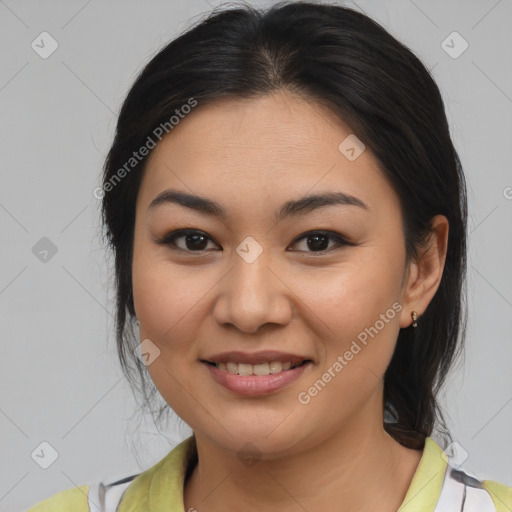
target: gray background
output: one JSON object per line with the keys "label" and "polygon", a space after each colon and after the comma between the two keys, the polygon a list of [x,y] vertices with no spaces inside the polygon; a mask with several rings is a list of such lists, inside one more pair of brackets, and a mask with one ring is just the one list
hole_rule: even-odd
{"label": "gray background", "polygon": [[[217,4],[213,0],[161,1],[26,1],[0,0],[1,73],[0,78],[0,133],[2,186],[0,190],[0,224],[2,231],[0,294],[2,345],[0,399],[0,511],[20,510],[58,491],[78,485],[127,476],[151,467],[191,431],[175,421],[166,432],[158,432],[147,417],[140,427],[134,424],[135,403],[118,367],[113,330],[113,289],[109,283],[109,264],[99,238],[99,202],[92,193],[99,183],[100,169],[112,139],[118,107],[139,70],[160,47]],[[512,172],[512,69],[510,65],[512,4],[510,0],[428,2],[417,0],[370,1],[347,2],[370,15],[408,46],[431,68],[445,99],[453,138],[462,160],[468,181],[469,209],[469,323],[465,364],[450,377],[444,401],[453,437],[468,456],[462,467],[476,475],[512,485],[512,314]],[[60,455],[48,469],[42,469],[30,455],[46,440]],[[45,30],[58,42],[58,49],[45,60],[30,45]],[[456,30],[470,45],[457,59],[447,54],[441,43]],[[58,250],[41,261],[32,250],[46,236]],[[462,41],[447,39],[452,51],[460,51]]]}

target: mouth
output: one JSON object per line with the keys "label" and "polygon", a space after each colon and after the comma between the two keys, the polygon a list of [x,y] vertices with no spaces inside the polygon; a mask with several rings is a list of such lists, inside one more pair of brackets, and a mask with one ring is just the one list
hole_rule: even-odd
{"label": "mouth", "polygon": [[[264,354],[237,356],[232,353],[217,358],[222,360],[200,360],[200,362],[215,382],[226,390],[239,396],[253,397],[271,395],[279,392],[290,386],[304,375],[312,371],[315,364],[313,360],[287,354],[274,355],[268,360],[262,359]],[[251,359],[255,364],[244,362]],[[264,357],[272,355],[268,351]],[[239,362],[231,360],[236,358]]]}
{"label": "mouth", "polygon": [[218,362],[203,360],[200,361],[216,368],[221,371],[229,373],[233,375],[246,376],[265,376],[279,374],[302,366],[313,361],[309,359],[304,359],[303,361],[296,363],[292,363],[292,361],[270,361],[257,364],[239,363],[233,361],[223,362]]}

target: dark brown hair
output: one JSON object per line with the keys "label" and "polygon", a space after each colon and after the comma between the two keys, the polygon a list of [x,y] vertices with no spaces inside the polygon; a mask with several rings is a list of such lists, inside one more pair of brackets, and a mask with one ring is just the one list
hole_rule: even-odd
{"label": "dark brown hair", "polygon": [[115,256],[115,280],[117,300],[116,333],[120,362],[133,390],[142,393],[145,403],[150,403],[156,392],[143,364],[133,353],[139,341],[133,331],[134,310],[131,272],[136,200],[147,156],[143,158],[113,186],[113,179],[134,154],[170,116],[193,98],[201,105],[222,97],[249,98],[283,89],[294,92],[326,106],[347,124],[378,160],[382,170],[399,197],[402,211],[407,261],[417,258],[417,250],[429,235],[431,219],[437,214],[445,215],[449,222],[449,239],[444,271],[439,288],[415,327],[400,329],[395,351],[384,378],[384,429],[402,445],[419,449],[436,426],[446,445],[451,439],[436,397],[463,343],[466,325],[466,306],[465,293],[467,208],[465,180],[459,159],[451,139],[441,94],[430,73],[414,54],[372,19],[354,10],[340,6],[301,2],[281,2],[263,11],[244,4],[214,12],[165,46],[140,72],[129,92],[120,111],[114,140],[104,166],[102,216],[107,241]]}

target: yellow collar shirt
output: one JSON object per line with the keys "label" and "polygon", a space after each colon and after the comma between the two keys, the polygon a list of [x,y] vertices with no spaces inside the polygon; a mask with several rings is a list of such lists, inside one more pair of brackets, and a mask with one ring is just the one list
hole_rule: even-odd
{"label": "yellow collar shirt", "polygon": [[[27,512],[184,512],[183,493],[185,480],[197,462],[195,438],[191,436],[179,444],[155,465],[143,473],[109,484],[86,485],[60,492],[26,510]],[[512,488],[498,482],[487,480],[481,481],[452,466],[450,460],[443,456],[443,451],[432,438],[427,436],[423,453],[406,495],[398,512],[512,512]]]}

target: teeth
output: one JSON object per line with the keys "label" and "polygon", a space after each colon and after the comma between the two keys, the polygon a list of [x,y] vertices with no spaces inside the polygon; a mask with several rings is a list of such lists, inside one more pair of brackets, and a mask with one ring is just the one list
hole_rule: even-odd
{"label": "teeth", "polygon": [[[233,362],[223,363],[225,362],[216,363],[217,368],[227,371],[232,374],[236,374],[244,376],[252,376],[250,375],[262,376],[279,373],[284,370],[289,370],[292,366],[291,362],[272,361],[254,365],[243,363],[238,364]],[[294,368],[299,365],[293,365]]]}
{"label": "teeth", "polygon": [[236,363],[228,362],[227,365],[227,371],[230,373],[234,374],[238,374],[238,364]]}
{"label": "teeth", "polygon": [[273,373],[278,373],[284,369],[288,369],[287,368],[283,368],[283,364],[279,361],[274,361],[269,364],[269,373],[275,374]]}
{"label": "teeth", "polygon": [[241,375],[246,375],[244,376],[251,375],[253,372],[253,365],[249,364],[238,364],[238,374]]}

